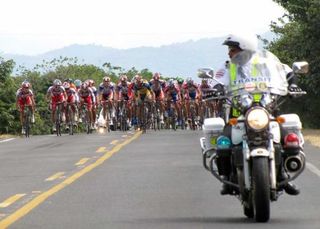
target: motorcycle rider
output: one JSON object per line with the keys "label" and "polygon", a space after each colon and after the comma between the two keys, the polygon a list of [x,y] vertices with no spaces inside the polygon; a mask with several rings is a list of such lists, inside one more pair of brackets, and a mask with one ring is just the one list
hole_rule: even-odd
{"label": "motorcycle rider", "polygon": [[[245,80],[250,80],[251,75],[254,68],[258,71],[264,71],[262,66],[259,70],[258,66],[259,60],[256,54],[258,51],[258,39],[254,36],[246,36],[234,34],[230,34],[222,44],[228,46],[228,53],[230,60],[225,62],[222,68],[217,71],[215,75],[215,78],[220,81],[223,85],[231,87],[231,88],[240,82],[245,82]],[[283,79],[290,78],[289,82],[284,82],[288,87],[288,91],[298,92],[302,90],[296,85],[296,79],[293,77],[291,68],[286,65],[281,63],[279,59],[271,53],[265,50],[261,51],[264,55],[268,55],[272,57],[276,65],[279,69],[279,73],[284,75]],[[283,188],[287,194],[293,195],[297,195],[301,192],[293,183],[289,183]],[[281,84],[281,77],[277,78],[271,75],[270,82],[272,83]],[[277,179],[284,180],[287,175],[282,167]],[[224,131],[224,135],[231,136],[231,126],[227,124]],[[220,193],[224,195],[229,193],[228,185],[224,184]],[[223,86],[217,83],[214,87],[218,89],[223,94]],[[230,116],[237,117],[236,111],[232,111]]]}

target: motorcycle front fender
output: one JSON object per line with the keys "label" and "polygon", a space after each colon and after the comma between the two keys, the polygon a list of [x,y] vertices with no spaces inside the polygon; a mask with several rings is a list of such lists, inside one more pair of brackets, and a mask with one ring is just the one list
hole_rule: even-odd
{"label": "motorcycle front fender", "polygon": [[270,156],[270,152],[267,149],[263,148],[257,148],[255,149],[250,152],[250,156],[253,157],[268,157]]}

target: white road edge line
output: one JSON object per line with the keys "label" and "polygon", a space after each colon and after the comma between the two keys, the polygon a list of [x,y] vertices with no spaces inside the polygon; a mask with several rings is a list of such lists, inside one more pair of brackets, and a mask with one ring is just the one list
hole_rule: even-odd
{"label": "white road edge line", "polygon": [[15,139],[16,138],[7,138],[9,139],[0,140],[0,143],[11,141]]}
{"label": "white road edge line", "polygon": [[320,177],[320,170],[314,165],[308,162],[307,161],[306,165],[309,170],[315,174]]}

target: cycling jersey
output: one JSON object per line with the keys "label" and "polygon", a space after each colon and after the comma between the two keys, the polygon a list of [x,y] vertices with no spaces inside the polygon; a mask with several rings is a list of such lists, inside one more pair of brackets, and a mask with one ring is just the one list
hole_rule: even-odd
{"label": "cycling jersey", "polygon": [[88,87],[87,89],[83,89],[81,88],[78,93],[80,98],[81,98],[80,105],[82,106],[83,103],[86,103],[87,105],[87,109],[90,110],[92,109],[92,106],[95,102],[95,97],[93,92],[91,88]]}
{"label": "cycling jersey", "polygon": [[99,95],[103,96],[102,97],[103,102],[104,100],[108,100],[110,96],[113,96],[114,89],[114,85],[111,81],[110,84],[107,86],[105,86],[102,82],[99,86]]}
{"label": "cycling jersey", "polygon": [[127,82],[127,83],[124,84],[120,82],[117,86],[116,88],[117,94],[118,92],[119,98],[117,99],[122,100],[120,99],[129,100],[132,96],[132,89],[131,84]]}
{"label": "cycling jersey", "polygon": [[71,88],[67,89],[66,88],[67,99],[67,103],[74,103],[79,101],[79,99],[77,93],[74,88],[69,87]]}
{"label": "cycling jersey", "polygon": [[33,90],[29,89],[24,90],[23,88],[19,88],[16,93],[16,96],[19,106],[21,112],[23,111],[25,106],[31,106],[32,104],[32,97],[34,96],[32,91]]}
{"label": "cycling jersey", "polygon": [[47,94],[51,96],[52,109],[54,112],[57,104],[57,103],[61,103],[65,101],[65,90],[63,86],[50,86],[47,92]]}

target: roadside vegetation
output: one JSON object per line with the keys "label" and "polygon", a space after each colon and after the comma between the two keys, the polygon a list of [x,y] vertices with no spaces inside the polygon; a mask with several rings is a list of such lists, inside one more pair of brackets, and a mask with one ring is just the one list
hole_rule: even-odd
{"label": "roadside vegetation", "polygon": [[[270,41],[265,41],[266,48],[276,54],[282,62],[290,64],[295,61],[306,60],[310,65],[310,70],[308,75],[299,78],[299,84],[308,94],[305,96],[287,102],[283,108],[283,112],[288,113],[297,113],[300,117],[303,123],[304,128],[309,128],[316,129],[320,127],[319,116],[320,118],[320,101],[319,97],[320,93],[320,78],[319,74],[320,70],[320,31],[320,1],[310,0],[273,0],[286,9],[288,13],[276,21],[271,23],[271,30],[277,35],[277,39]],[[103,76],[108,75],[111,77],[112,81],[117,82],[118,77],[122,74],[126,74],[130,80],[135,75],[139,73],[146,79],[151,79],[153,73],[147,69],[138,70],[134,68],[127,70],[107,62],[102,67],[80,63],[77,58],[71,57],[62,57],[48,61],[44,61],[32,69],[27,69],[22,66],[18,66],[17,71],[14,70],[16,66],[14,60],[5,60],[0,57],[0,134],[18,134],[21,130],[18,117],[18,112],[15,105],[15,94],[22,81],[27,80],[32,84],[32,89],[35,95],[36,103],[36,122],[33,126],[32,131],[33,134],[44,134],[50,132],[50,114],[48,109],[48,105],[45,100],[45,95],[48,88],[56,78],[63,80],[68,78],[81,80],[92,79],[98,84],[102,81]]]}

